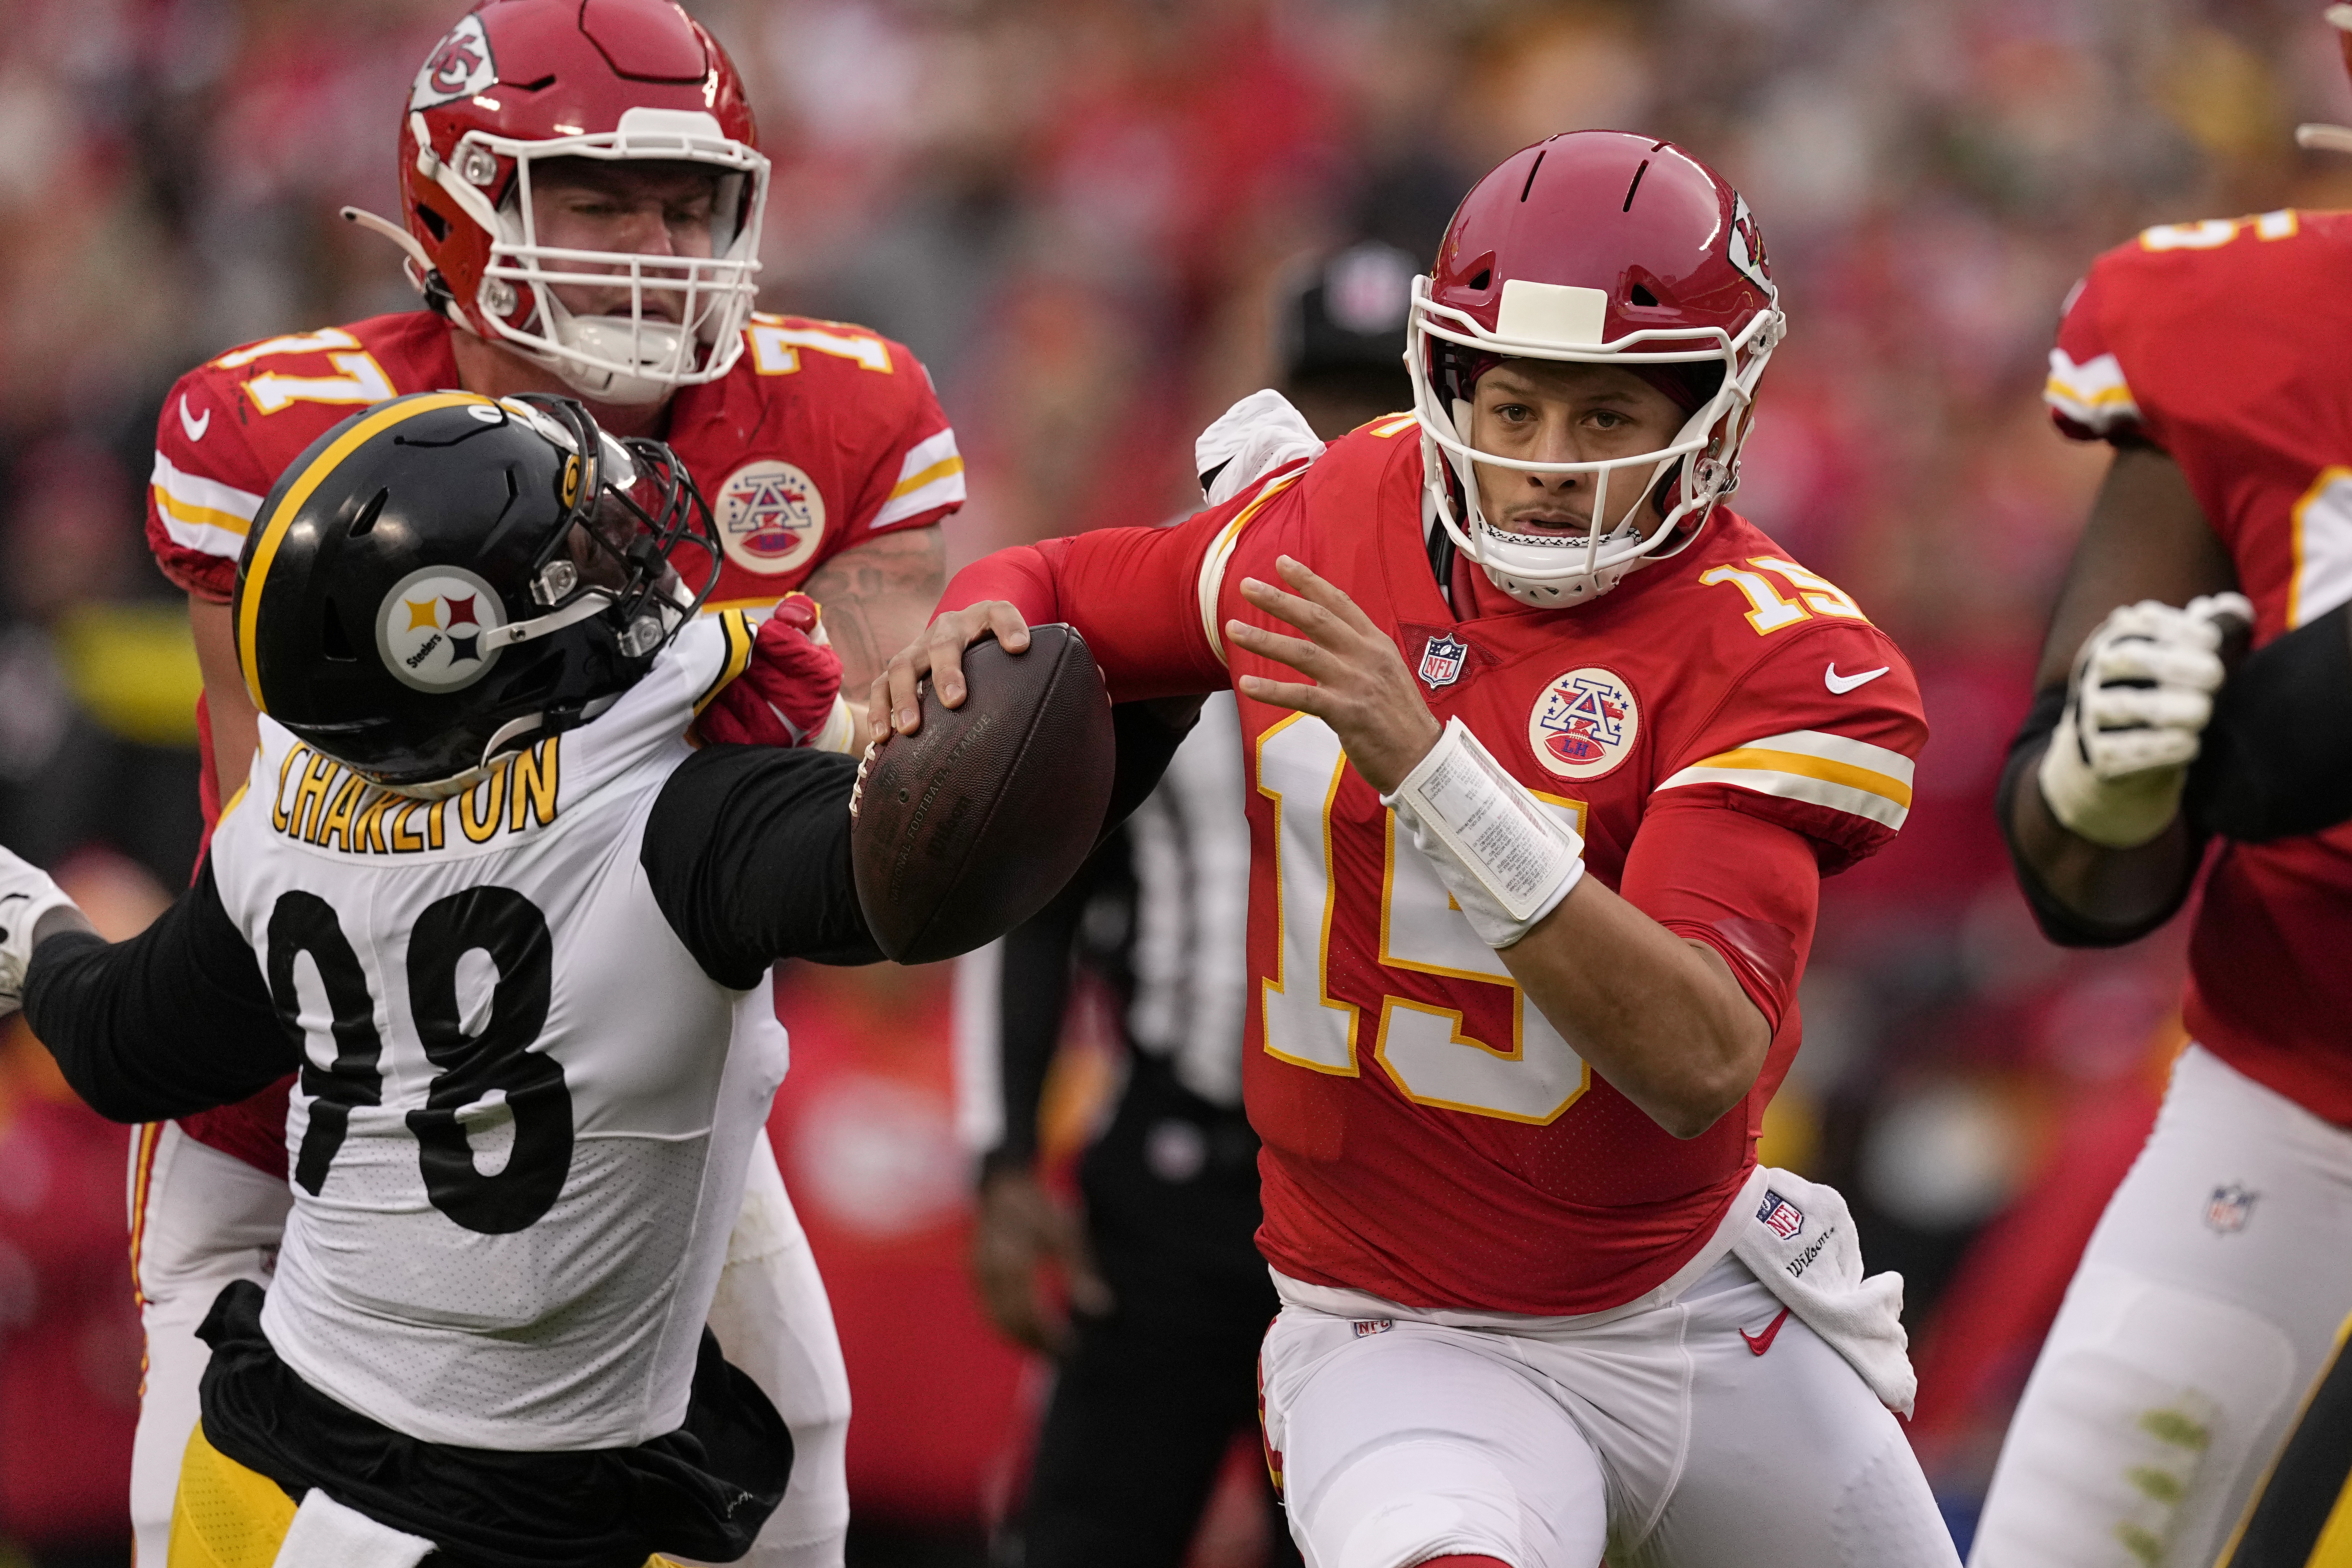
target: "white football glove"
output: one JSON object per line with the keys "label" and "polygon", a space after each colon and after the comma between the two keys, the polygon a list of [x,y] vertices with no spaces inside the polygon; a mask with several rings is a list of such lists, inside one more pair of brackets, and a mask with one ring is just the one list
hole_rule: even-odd
{"label": "white football glove", "polygon": [[43,918],[55,910],[78,908],[48,875],[5,848],[0,848],[0,1018],[21,1009],[26,977],[32,956],[35,933]]}
{"label": "white football glove", "polygon": [[1449,719],[1438,742],[1383,801],[1427,858],[1481,941],[1499,951],[1521,940],[1568,895],[1585,872],[1580,836],[1544,809],[1531,793],[1506,772],[1458,718]]}
{"label": "white football glove", "polygon": [[2242,595],[2227,593],[2197,597],[2184,609],[2148,600],[2117,608],[2086,638],[2074,667],[2065,707],[2039,767],[2039,785],[2054,817],[2074,835],[2110,848],[2127,849],[2154,840],[2173,819],[2225,671],[2217,651],[2231,630],[2252,626],[2253,608]]}
{"label": "white football glove", "polygon": [[1318,457],[1325,446],[1296,408],[1279,394],[1268,389],[1251,394],[1234,404],[1196,438],[1195,470],[1202,477],[1204,498],[1212,507],[1231,500],[1261,477],[1291,461]]}

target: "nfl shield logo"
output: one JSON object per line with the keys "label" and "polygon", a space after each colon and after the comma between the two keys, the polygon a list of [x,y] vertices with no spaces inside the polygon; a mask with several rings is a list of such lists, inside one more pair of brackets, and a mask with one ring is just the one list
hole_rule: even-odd
{"label": "nfl shield logo", "polygon": [[1803,1229],[1804,1218],[1801,1210],[1776,1192],[1768,1189],[1757,1217],[1783,1240],[1794,1239]]}
{"label": "nfl shield logo", "polygon": [[1419,678],[1433,690],[1453,684],[1461,675],[1468,650],[1466,644],[1449,634],[1430,637],[1419,669]]}
{"label": "nfl shield logo", "polygon": [[1360,1339],[1387,1331],[1393,1327],[1392,1320],[1370,1320],[1366,1321],[1356,1321],[1351,1323],[1354,1337]]}
{"label": "nfl shield logo", "polygon": [[2235,1183],[2216,1187],[2209,1199],[2205,1215],[2205,1225],[2218,1234],[2228,1235],[2242,1230],[2249,1221],[2259,1194]]}

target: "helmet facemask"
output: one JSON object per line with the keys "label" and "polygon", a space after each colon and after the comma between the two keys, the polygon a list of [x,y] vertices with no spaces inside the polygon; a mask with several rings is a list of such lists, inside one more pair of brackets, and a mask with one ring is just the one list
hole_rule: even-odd
{"label": "helmet facemask", "polygon": [[[612,405],[657,403],[676,387],[718,379],[730,369],[742,350],[741,331],[755,300],[759,243],[771,165],[754,148],[726,136],[714,117],[685,111],[635,107],[623,114],[614,132],[535,140],[468,131],[443,160],[434,156],[421,116],[412,118],[420,169],[490,236],[489,255],[466,321],[549,368],[585,396]],[[700,164],[715,175],[710,257],[698,258],[552,247],[541,242],[533,201],[534,167],[556,159]],[[557,297],[557,286],[628,290],[628,313],[578,316]],[[654,299],[669,302],[677,320],[646,311]],[[494,205],[488,193],[503,181],[507,190]]]}
{"label": "helmet facemask", "polygon": [[[1734,489],[1756,384],[1785,326],[1777,307],[1757,311],[1736,337],[1720,328],[1647,329],[1601,342],[1607,296],[1604,290],[1508,279],[1504,285],[1496,331],[1489,331],[1467,312],[1433,300],[1428,278],[1415,279],[1406,357],[1423,446],[1425,489],[1437,521],[1463,552],[1507,595],[1538,608],[1565,608],[1607,593],[1643,563],[1686,543],[1720,498]],[[1652,451],[1589,461],[1547,462],[1491,454],[1470,445],[1471,358],[1480,355],[1610,364],[1635,370],[1681,364],[1721,366],[1717,386],[1688,415],[1673,441]],[[1485,518],[1474,464],[1548,476],[1590,474],[1594,486],[1590,522],[1581,532],[1528,534],[1503,531]]]}

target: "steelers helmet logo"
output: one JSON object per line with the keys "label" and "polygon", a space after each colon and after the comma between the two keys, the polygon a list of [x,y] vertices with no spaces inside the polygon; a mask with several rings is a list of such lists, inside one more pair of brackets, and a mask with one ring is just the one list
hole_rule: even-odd
{"label": "steelers helmet logo", "polygon": [[782,459],[763,459],[746,464],[729,476],[715,499],[714,517],[727,557],[744,569],[761,574],[779,574],[795,570],[812,560],[823,538],[826,507],[820,490],[803,469]]}
{"label": "steelers helmet logo", "polygon": [[1598,777],[1614,769],[1631,751],[1638,735],[1639,704],[1629,685],[1610,669],[1584,666],[1566,672],[1550,682],[1538,697],[1529,714],[1528,736],[1537,760],[1552,774],[1565,779],[1582,780]]}
{"label": "steelers helmet logo", "polygon": [[404,684],[429,694],[458,690],[480,679],[495,664],[501,649],[482,647],[485,635],[506,624],[499,595],[481,576],[455,566],[430,566],[407,575],[385,596],[377,616],[377,647],[388,670]]}

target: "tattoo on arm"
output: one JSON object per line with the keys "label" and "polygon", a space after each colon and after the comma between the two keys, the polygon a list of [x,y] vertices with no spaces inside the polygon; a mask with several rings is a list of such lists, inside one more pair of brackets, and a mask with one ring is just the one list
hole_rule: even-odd
{"label": "tattoo on arm", "polygon": [[822,564],[801,586],[823,609],[824,628],[843,663],[845,692],[862,692],[891,656],[912,640],[927,623],[945,587],[945,547],[939,525],[887,532],[844,551]]}

